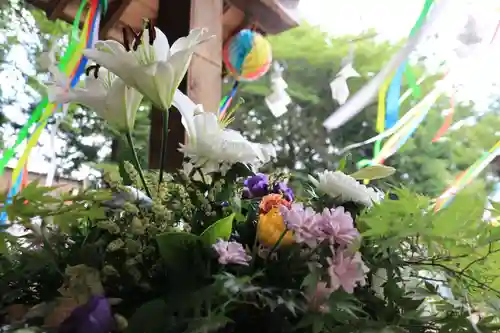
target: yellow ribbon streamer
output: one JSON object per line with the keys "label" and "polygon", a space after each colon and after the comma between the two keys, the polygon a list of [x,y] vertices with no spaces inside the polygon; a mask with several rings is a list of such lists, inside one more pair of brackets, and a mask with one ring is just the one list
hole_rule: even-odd
{"label": "yellow ribbon streamer", "polygon": [[381,86],[381,87],[378,94],[378,109],[376,123],[376,130],[379,134],[380,133],[384,132],[385,128],[385,110],[387,91],[395,73],[391,73]]}

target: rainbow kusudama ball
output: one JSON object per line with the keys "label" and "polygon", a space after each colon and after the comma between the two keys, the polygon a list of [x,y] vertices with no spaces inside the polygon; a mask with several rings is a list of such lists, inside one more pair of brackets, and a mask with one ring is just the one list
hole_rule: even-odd
{"label": "rainbow kusudama ball", "polygon": [[260,34],[254,31],[247,29],[240,31],[226,42],[223,49],[223,61],[229,73],[239,81],[254,81],[266,74],[270,67],[272,62],[272,52],[270,43]]}

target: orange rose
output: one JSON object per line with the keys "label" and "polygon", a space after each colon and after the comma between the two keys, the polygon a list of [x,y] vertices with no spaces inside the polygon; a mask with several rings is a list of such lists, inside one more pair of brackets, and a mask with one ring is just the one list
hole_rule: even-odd
{"label": "orange rose", "polygon": [[[260,243],[264,245],[269,247],[273,247],[278,241],[282,234],[286,229],[284,221],[281,215],[278,207],[273,207],[266,213],[261,213],[259,216],[259,220],[257,226],[257,236]],[[291,245],[294,241],[293,234],[291,231],[287,231],[280,243],[280,245]]]}
{"label": "orange rose", "polygon": [[270,194],[263,197],[259,205],[260,213],[261,214],[265,213],[264,214],[268,213],[271,209],[276,208],[280,208],[278,207],[282,205],[288,208],[290,208],[292,204],[288,201],[284,199],[282,194]]}

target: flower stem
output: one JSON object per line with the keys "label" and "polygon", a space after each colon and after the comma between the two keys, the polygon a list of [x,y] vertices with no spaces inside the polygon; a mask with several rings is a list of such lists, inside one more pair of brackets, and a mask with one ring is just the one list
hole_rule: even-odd
{"label": "flower stem", "polygon": [[140,178],[147,195],[151,198],[152,198],[151,192],[150,191],[147,185],[142,168],[139,161],[135,147],[133,143],[133,140],[130,132],[126,132],[126,138],[129,145],[132,151],[134,162]]}
{"label": "flower stem", "polygon": [[55,250],[53,249],[51,244],[48,239],[46,232],[46,223],[45,219],[42,219],[42,222],[40,226],[40,236],[42,241],[43,247],[49,254],[53,262],[54,266],[54,267],[59,274],[63,277],[65,277],[65,275],[60,269],[58,263],[58,256]]}
{"label": "flower stem", "polygon": [[285,236],[286,234],[289,230],[285,228],[285,229],[282,233],[277,241],[269,252],[267,256],[266,261],[269,260],[272,254],[279,246],[281,242]]}
{"label": "flower stem", "polygon": [[168,132],[169,115],[170,111],[166,110],[163,115],[163,131],[161,141],[161,155],[158,186],[158,191],[159,193],[161,183],[163,182],[163,176],[166,151],[167,146]]}

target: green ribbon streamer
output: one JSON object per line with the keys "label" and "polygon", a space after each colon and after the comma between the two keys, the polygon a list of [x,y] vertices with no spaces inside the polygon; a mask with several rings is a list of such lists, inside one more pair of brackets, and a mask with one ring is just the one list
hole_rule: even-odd
{"label": "green ribbon streamer", "polygon": [[[424,4],[421,12],[417,20],[411,30],[409,36],[410,37],[414,36],[422,26],[435,0],[426,0]],[[421,98],[421,91],[419,86],[417,83],[417,79],[410,66],[406,66],[405,73],[406,80],[414,98]],[[374,150],[373,159],[380,153],[381,149],[381,140],[377,140],[374,145]],[[357,167],[360,168],[365,167],[371,164],[373,160],[361,160],[357,163]]]}
{"label": "green ribbon streamer", "polygon": [[[412,28],[409,36],[411,37],[420,29],[424,22],[427,15],[431,8],[433,4],[434,0],[426,0],[424,4],[423,8],[416,22]],[[421,91],[419,85],[417,84],[417,80],[415,75],[408,65],[405,72],[405,76],[409,87],[411,88],[412,94],[415,98],[419,98],[421,95]]]}

